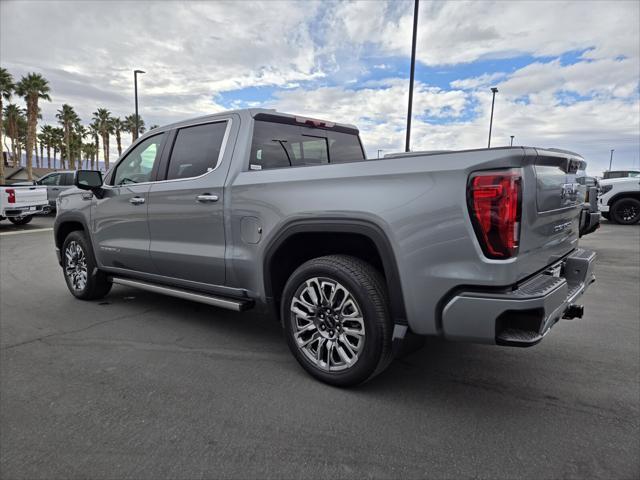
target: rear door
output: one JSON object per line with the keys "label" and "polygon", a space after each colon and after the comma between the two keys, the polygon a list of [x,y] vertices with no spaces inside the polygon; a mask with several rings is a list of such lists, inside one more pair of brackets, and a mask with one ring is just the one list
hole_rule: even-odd
{"label": "rear door", "polygon": [[165,141],[166,134],[162,133],[142,140],[118,163],[105,184],[102,198],[93,197],[91,218],[97,258],[103,266],[119,268],[146,273],[156,273],[149,252],[149,230],[147,222],[148,196],[153,180],[156,175]]}
{"label": "rear door", "polygon": [[177,128],[172,134],[170,152],[161,168],[160,177],[165,180],[153,184],[149,193],[149,211],[150,255],[159,274],[176,279],[213,285],[223,285],[225,280],[224,184],[230,161],[230,152],[225,156],[225,149],[231,126],[230,119]]}

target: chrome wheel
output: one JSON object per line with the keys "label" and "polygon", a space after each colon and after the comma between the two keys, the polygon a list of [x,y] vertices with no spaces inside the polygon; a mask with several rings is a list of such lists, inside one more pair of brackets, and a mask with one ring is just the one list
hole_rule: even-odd
{"label": "chrome wheel", "polygon": [[301,352],[317,367],[326,371],[338,371],[348,369],[356,363],[363,349],[365,340],[365,327],[362,311],[352,294],[340,282],[324,277],[314,277],[307,280],[299,286],[291,302],[290,308],[295,341]]}
{"label": "chrome wheel", "polygon": [[79,243],[74,240],[67,245],[65,252],[65,273],[73,289],[77,291],[82,291],[85,287],[87,283],[87,265],[85,253]]}

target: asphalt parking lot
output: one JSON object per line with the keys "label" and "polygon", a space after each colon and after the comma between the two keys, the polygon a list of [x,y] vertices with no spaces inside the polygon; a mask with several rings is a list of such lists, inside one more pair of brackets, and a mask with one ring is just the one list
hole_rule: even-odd
{"label": "asphalt parking lot", "polygon": [[1,321],[0,408],[0,477],[5,478],[330,478],[454,478],[471,477],[530,478],[638,478],[640,474],[640,227],[608,224],[580,242],[598,252],[597,280],[584,300],[586,312],[584,319],[560,322],[538,347],[519,349],[450,343],[431,338],[423,349],[393,364],[384,374],[360,388],[341,390],[318,383],[305,374],[289,353],[277,324],[252,313],[240,314],[118,286],[103,301],[81,302],[69,295],[52,246],[51,218],[40,218],[20,229],[4,221],[0,226]]}

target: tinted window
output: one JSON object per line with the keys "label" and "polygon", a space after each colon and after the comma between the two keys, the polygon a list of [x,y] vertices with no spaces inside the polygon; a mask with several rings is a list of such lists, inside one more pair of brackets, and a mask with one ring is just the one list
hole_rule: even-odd
{"label": "tinted window", "polygon": [[113,179],[113,185],[122,185],[134,183],[150,182],[152,173],[154,167],[159,160],[162,144],[165,134],[160,134],[146,139],[139,144],[120,162],[116,168]]}
{"label": "tinted window", "polygon": [[167,179],[174,179],[194,177],[199,176],[215,168],[219,159],[222,144],[227,125],[227,121],[184,128],[178,130],[172,152],[167,174]]}
{"label": "tinted window", "polygon": [[72,173],[63,173],[61,178],[60,185],[62,185],[69,186],[74,184],[74,174]]}
{"label": "tinted window", "polygon": [[340,132],[333,132],[328,132],[329,138],[329,145],[331,156],[331,163],[344,163],[348,162],[361,161],[365,159],[361,145],[357,137],[356,136]]}
{"label": "tinted window", "polygon": [[260,121],[255,121],[250,163],[252,169],[263,169],[345,162],[360,161],[365,159],[358,137],[354,135],[315,128]]}
{"label": "tinted window", "polygon": [[45,176],[38,182],[42,185],[50,186],[57,185],[59,184],[60,174],[53,174]]}

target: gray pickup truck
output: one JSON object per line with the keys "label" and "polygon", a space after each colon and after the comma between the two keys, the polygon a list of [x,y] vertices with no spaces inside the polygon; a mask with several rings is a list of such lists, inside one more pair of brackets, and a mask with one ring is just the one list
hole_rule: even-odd
{"label": "gray pickup truck", "polygon": [[438,335],[450,340],[513,346],[532,346],[541,340],[559,319],[581,317],[583,308],[576,302],[594,280],[595,253],[578,247],[579,237],[598,227],[597,205],[585,203],[585,186],[578,181],[586,172],[583,158],[568,151],[523,147],[484,149],[450,152],[414,152],[367,160],[355,126],[283,114],[272,110],[252,109],[216,114],[155,129],[134,142],[109,172],[77,171],[74,188],[59,195],[54,232],[56,251],[70,292],[79,299],[103,298],[115,283],[240,311],[254,307],[272,313],[281,321],[291,353],[312,376],[331,384],[344,386],[362,383],[383,370],[412,336]]}

